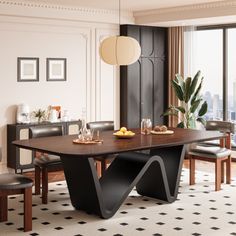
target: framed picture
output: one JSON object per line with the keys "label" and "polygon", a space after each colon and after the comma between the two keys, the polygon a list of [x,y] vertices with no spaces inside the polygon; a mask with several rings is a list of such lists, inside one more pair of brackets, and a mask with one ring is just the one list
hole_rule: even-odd
{"label": "framed picture", "polygon": [[39,58],[17,57],[17,81],[20,82],[26,82],[39,81]]}
{"label": "framed picture", "polygon": [[47,81],[66,81],[66,58],[47,58]]}

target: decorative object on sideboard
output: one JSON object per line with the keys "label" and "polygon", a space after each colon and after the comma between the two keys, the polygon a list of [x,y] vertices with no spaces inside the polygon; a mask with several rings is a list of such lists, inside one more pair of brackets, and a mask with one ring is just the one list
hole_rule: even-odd
{"label": "decorative object on sideboard", "polygon": [[32,113],[34,117],[38,119],[38,123],[39,123],[45,120],[46,118],[46,111],[41,109],[37,109],[39,110],[33,111],[33,113]]}
{"label": "decorative object on sideboard", "polygon": [[21,123],[26,124],[30,123],[30,109],[28,105],[26,104],[20,104],[17,106],[17,110],[16,119],[17,123]]}
{"label": "decorative object on sideboard", "polygon": [[180,121],[176,127],[183,128],[196,128],[196,122],[199,122],[205,125],[205,121],[204,116],[206,114],[208,107],[207,102],[203,100],[200,92],[202,87],[203,79],[199,70],[194,77],[195,78],[188,77],[184,80],[180,74],[176,74],[175,79],[171,81],[172,86],[174,89],[176,95],[179,100],[180,105],[176,106],[171,105],[162,115],[165,116],[169,116],[169,115],[178,117]]}
{"label": "decorative object on sideboard", "polygon": [[61,106],[55,105],[57,106],[52,105],[54,106],[50,106],[50,109],[55,109],[57,112],[57,118],[60,119],[61,117]]}
{"label": "decorative object on sideboard", "polygon": [[17,60],[17,81],[20,82],[32,82],[39,81],[39,58],[22,57],[18,57]]}
{"label": "decorative object on sideboard", "polygon": [[49,115],[48,120],[53,123],[53,122],[57,122],[58,120],[58,113],[56,109],[51,109]]}
{"label": "decorative object on sideboard", "polygon": [[66,58],[48,58],[46,59],[47,69],[46,67],[47,75],[47,81],[66,81],[67,67],[66,62],[67,62]]}
{"label": "decorative object on sideboard", "polygon": [[66,121],[70,121],[71,118],[70,117],[68,110],[64,110],[63,113],[62,118],[61,116],[61,121],[66,122]]}
{"label": "decorative object on sideboard", "polygon": [[[106,38],[101,42],[100,47],[100,55],[103,61],[111,65],[127,65],[131,64],[135,62],[139,59],[141,52],[141,48],[137,40],[131,37],[125,36],[111,36],[107,38]],[[120,24],[120,13],[121,15],[120,6],[120,0],[119,1],[119,26]]]}

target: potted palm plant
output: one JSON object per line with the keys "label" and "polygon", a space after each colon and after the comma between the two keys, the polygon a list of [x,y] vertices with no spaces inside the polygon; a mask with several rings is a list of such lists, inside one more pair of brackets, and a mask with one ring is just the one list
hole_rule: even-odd
{"label": "potted palm plant", "polygon": [[205,120],[203,116],[206,114],[208,107],[207,102],[202,100],[203,99],[200,93],[202,87],[203,79],[199,70],[194,77],[195,78],[188,77],[184,80],[180,74],[176,74],[175,79],[171,80],[171,84],[174,89],[176,95],[180,102],[180,105],[176,106],[172,105],[161,115],[165,116],[169,116],[169,115],[178,117],[179,121],[176,127],[185,128],[196,128],[196,122],[199,122],[205,125]]}
{"label": "potted palm plant", "polygon": [[33,111],[33,113],[34,117],[38,119],[38,123],[42,122],[43,119],[45,119],[46,113],[46,111],[41,109],[37,109],[39,110]]}

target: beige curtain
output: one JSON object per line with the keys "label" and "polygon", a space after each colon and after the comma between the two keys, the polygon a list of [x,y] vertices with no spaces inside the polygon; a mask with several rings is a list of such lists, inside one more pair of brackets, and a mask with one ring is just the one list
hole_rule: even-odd
{"label": "beige curtain", "polygon": [[[184,32],[183,27],[170,27],[168,30],[168,106],[171,105],[178,105],[178,100],[171,85],[171,80],[175,79],[175,74],[181,74],[183,77],[184,69]],[[168,125],[175,128],[178,122],[178,118],[174,116],[169,116]]]}

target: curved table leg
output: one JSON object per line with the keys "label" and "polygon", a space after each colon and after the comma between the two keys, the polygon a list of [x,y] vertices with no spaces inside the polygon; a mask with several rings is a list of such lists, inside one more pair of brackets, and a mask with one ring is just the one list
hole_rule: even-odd
{"label": "curved table leg", "polygon": [[104,174],[100,179],[98,179],[93,158],[80,157],[78,158],[71,156],[61,156],[62,162],[64,166],[64,170],[72,204],[77,209],[84,210],[88,212],[97,214],[103,218],[110,218],[115,214],[121,205],[132,190],[136,184],[137,191],[142,195],[156,198],[170,202],[173,202],[177,196],[181,169],[184,156],[184,150],[183,146],[178,146],[176,147],[172,147],[153,150],[150,155],[139,153],[125,153],[118,155]]}
{"label": "curved table leg", "polygon": [[150,151],[150,156],[156,155],[160,157],[159,161],[149,167],[149,169],[140,180],[136,186],[137,192],[141,195],[147,196],[169,202],[172,202],[176,200],[178,194],[178,190],[183,162],[185,154],[185,147],[181,145],[181,146],[170,147],[166,148],[156,149]]}

